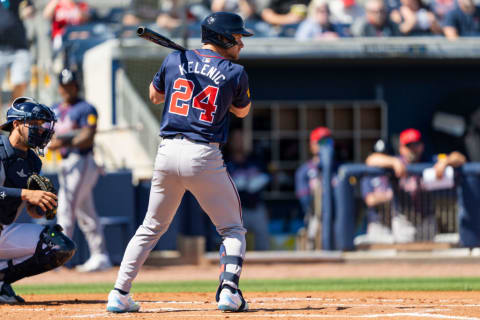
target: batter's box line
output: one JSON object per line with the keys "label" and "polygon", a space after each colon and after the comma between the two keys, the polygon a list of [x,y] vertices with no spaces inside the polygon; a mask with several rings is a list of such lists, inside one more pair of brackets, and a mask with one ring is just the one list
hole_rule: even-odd
{"label": "batter's box line", "polygon": [[[354,315],[326,315],[304,314],[252,314],[248,312],[244,312],[240,313],[236,313],[202,314],[182,314],[181,317],[184,318],[188,317],[195,319],[200,319],[205,318],[209,319],[214,318],[224,318],[228,315],[229,318],[240,318],[244,319],[249,318],[283,318],[318,319],[341,318],[350,319],[355,318],[362,319],[391,318],[407,317],[420,318],[448,319],[465,320],[480,320],[480,318],[459,316],[453,316],[436,314],[420,313],[402,313],[380,314]],[[128,316],[130,317],[134,314],[116,314],[112,315],[103,313],[101,314],[92,314],[69,316],[63,318],[83,319],[84,318],[97,318],[101,316],[109,318],[111,317]],[[177,314],[162,314],[162,318],[176,318],[180,316]],[[145,312],[140,312],[139,315],[140,315]]]}

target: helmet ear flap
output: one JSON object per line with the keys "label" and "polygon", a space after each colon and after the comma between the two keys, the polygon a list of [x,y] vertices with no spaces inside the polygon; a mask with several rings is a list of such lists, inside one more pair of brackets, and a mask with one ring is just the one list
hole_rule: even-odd
{"label": "helmet ear flap", "polygon": [[227,33],[220,33],[205,26],[202,26],[202,42],[205,43],[211,43],[226,49],[230,48],[237,44],[234,37],[231,35]]}

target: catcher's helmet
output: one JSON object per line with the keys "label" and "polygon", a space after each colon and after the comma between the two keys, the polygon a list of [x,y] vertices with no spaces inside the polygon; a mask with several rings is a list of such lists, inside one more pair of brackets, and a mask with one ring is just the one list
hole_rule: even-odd
{"label": "catcher's helmet", "polygon": [[240,34],[247,37],[254,35],[245,29],[243,20],[238,14],[227,12],[216,12],[207,16],[203,21],[201,25],[202,27],[202,43],[211,43],[227,49],[236,45],[237,43],[232,34]]}
{"label": "catcher's helmet", "polygon": [[61,85],[67,85],[71,83],[77,84],[78,86],[78,78],[76,73],[71,70],[67,69],[64,69],[59,73],[58,78],[58,83]]}
{"label": "catcher's helmet", "polygon": [[53,111],[48,107],[35,101],[34,99],[26,97],[20,97],[15,100],[7,111],[7,120],[4,124],[0,125],[0,130],[8,131],[9,132],[13,130],[13,121],[22,121],[25,123],[31,120],[42,120],[45,122],[40,126],[29,124],[28,146],[31,148],[38,148],[43,149],[49,142],[54,132],[54,128],[56,120],[56,117]]}

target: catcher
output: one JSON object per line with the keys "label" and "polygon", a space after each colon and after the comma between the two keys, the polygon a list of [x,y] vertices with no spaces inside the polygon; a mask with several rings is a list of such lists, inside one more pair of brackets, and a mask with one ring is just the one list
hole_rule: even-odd
{"label": "catcher", "polygon": [[53,219],[56,213],[57,201],[56,191],[49,180],[36,174],[41,168],[42,163],[36,153],[43,155],[43,150],[53,136],[56,119],[54,113],[47,107],[30,98],[21,97],[16,99],[7,111],[7,121],[0,126],[0,130],[9,132],[9,136],[0,135],[0,303],[15,303],[24,302],[24,299],[16,295],[10,284],[25,277],[46,272],[62,265],[72,257],[75,251],[75,244],[61,232],[61,227],[57,225],[42,226],[38,224],[14,223],[25,205],[28,213],[31,217]]}

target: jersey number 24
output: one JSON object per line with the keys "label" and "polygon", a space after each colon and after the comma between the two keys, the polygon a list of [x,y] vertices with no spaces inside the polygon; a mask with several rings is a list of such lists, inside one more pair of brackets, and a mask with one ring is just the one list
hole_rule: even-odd
{"label": "jersey number 24", "polygon": [[171,97],[169,108],[170,113],[176,114],[184,116],[188,116],[190,104],[194,108],[202,110],[199,120],[210,123],[213,123],[214,114],[217,108],[216,100],[219,88],[214,86],[208,86],[192,99],[195,84],[191,81],[183,78],[179,78],[174,82],[173,87],[174,91]]}

